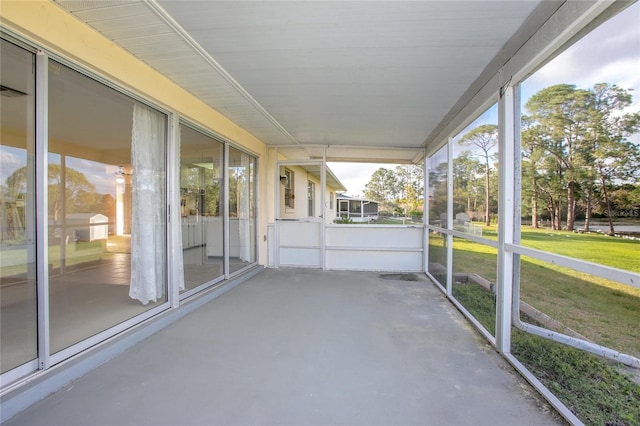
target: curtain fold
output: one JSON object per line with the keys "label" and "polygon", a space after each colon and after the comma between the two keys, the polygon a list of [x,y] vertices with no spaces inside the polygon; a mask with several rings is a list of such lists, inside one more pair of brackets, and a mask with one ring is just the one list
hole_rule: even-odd
{"label": "curtain fold", "polygon": [[131,266],[130,297],[139,301],[145,305],[150,301],[154,302],[163,297],[165,257],[165,204],[165,193],[163,181],[164,163],[164,149],[165,127],[164,116],[142,105],[134,104],[133,115],[132,142],[132,189]]}

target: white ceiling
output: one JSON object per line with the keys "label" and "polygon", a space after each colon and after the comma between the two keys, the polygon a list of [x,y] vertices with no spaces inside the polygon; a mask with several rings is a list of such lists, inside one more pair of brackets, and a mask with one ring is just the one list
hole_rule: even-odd
{"label": "white ceiling", "polygon": [[227,1],[58,1],[59,5],[195,95],[269,145],[314,144],[335,146],[419,149],[432,142],[429,137],[461,99],[472,96],[512,53],[516,51],[562,2],[514,1]]}

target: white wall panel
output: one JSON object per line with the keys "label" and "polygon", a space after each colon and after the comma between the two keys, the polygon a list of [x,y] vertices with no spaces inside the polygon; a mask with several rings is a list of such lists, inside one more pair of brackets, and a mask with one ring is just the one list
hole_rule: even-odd
{"label": "white wall panel", "polygon": [[393,251],[377,250],[373,251],[364,249],[360,250],[332,250],[328,248],[326,254],[326,261],[327,269],[342,270],[385,271],[418,272],[422,270],[422,251]]}
{"label": "white wall panel", "polygon": [[280,266],[307,267],[320,268],[320,248],[295,248],[281,247],[279,251],[280,261]]}
{"label": "white wall panel", "polygon": [[276,227],[278,235],[278,266],[309,267],[317,268],[321,267],[321,227],[323,223],[319,221],[291,221],[284,220],[276,222]]}
{"label": "white wall panel", "polygon": [[418,226],[414,227],[384,225],[380,226],[370,225],[336,225],[326,227],[326,269],[381,271],[423,271],[423,228]]}
{"label": "white wall panel", "polygon": [[394,248],[422,248],[423,234],[423,227],[411,227],[387,225],[376,226],[374,225],[337,225],[333,226],[327,226],[327,247],[361,247]]}
{"label": "white wall panel", "polygon": [[279,235],[279,240],[280,246],[301,247],[320,247],[321,222],[315,222],[307,221],[303,222],[295,221],[278,221]]}

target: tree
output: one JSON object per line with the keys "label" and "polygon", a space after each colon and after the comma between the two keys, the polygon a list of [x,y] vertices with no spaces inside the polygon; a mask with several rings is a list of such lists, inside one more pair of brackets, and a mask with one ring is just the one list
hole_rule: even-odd
{"label": "tree", "polygon": [[429,175],[429,219],[431,223],[439,224],[441,226],[446,227],[446,223],[441,221],[442,215],[446,213],[447,209],[448,188],[447,184],[448,180],[448,164],[445,162],[439,162],[435,168],[434,167],[430,168]]}
{"label": "tree", "polygon": [[396,167],[394,172],[396,184],[396,192],[395,197],[399,203],[404,205],[408,211],[417,211],[422,204],[423,194],[423,180],[424,174],[421,166],[413,165],[401,165]]}
{"label": "tree", "polygon": [[593,98],[593,108],[590,116],[589,127],[592,136],[591,153],[595,173],[597,177],[607,214],[609,225],[609,232],[612,236],[615,232],[612,219],[613,215],[611,203],[610,189],[615,181],[626,182],[637,182],[640,178],[640,147],[626,138],[640,129],[640,113],[622,113],[624,109],[633,103],[630,92],[617,86],[604,83],[594,85],[592,92]]}
{"label": "tree", "polygon": [[385,208],[389,209],[393,207],[400,209],[399,204],[403,207],[405,211],[414,211],[419,210],[422,205],[423,195],[423,179],[424,174],[421,166],[413,165],[396,166],[394,171],[384,168],[379,168],[372,175],[370,180],[365,186],[364,194],[366,198],[380,202]]}
{"label": "tree", "polygon": [[366,198],[380,202],[391,202],[395,198],[396,192],[396,178],[393,172],[385,168],[378,168],[373,174],[369,182],[365,186],[364,194]]}
{"label": "tree", "polygon": [[467,150],[455,157],[453,161],[453,184],[454,212],[465,211],[469,217],[473,217],[473,212],[476,211],[478,199],[481,195],[478,183],[478,178],[482,173],[483,167],[481,163],[472,156],[471,152]]}
{"label": "tree", "polygon": [[[529,198],[531,203],[530,208],[531,212],[532,228],[538,229],[539,215],[538,202],[542,196],[539,186],[540,174],[539,169],[541,165],[544,154],[540,141],[543,137],[543,130],[540,125],[536,125],[528,116],[524,115],[521,117],[522,133],[521,131],[522,154],[522,166],[521,170],[523,183],[522,190],[523,200]],[[523,184],[527,181],[529,185]]]}
{"label": "tree", "polygon": [[[587,163],[584,159],[588,148],[585,143],[587,129],[586,124],[590,116],[591,104],[591,94],[588,90],[576,89],[575,85],[561,84],[545,88],[533,95],[526,103],[527,110],[531,113],[531,117],[542,126],[549,137],[542,140],[544,150],[555,159],[556,165],[554,172],[560,186],[566,188],[566,198],[567,210],[566,229],[572,230],[574,228],[576,208],[576,195],[578,188],[579,175],[582,170],[581,165]],[[559,212],[556,204],[553,211]],[[554,199],[554,205],[559,202]]]}
{"label": "tree", "polygon": [[6,180],[7,185],[0,185],[0,241],[23,240],[25,227],[24,229],[25,218],[23,213],[23,209],[18,208],[18,200],[24,200],[27,192],[25,174],[26,168],[23,167],[9,176]]}
{"label": "tree", "polygon": [[623,184],[612,189],[609,194],[612,207],[618,211],[618,215],[628,217],[638,217],[640,214],[640,185],[627,184]]}
{"label": "tree", "polygon": [[490,226],[490,186],[491,152],[498,142],[498,129],[497,125],[490,124],[486,124],[477,127],[466,133],[459,141],[459,145],[473,145],[481,150],[481,156],[484,167],[485,191],[485,224]]}
{"label": "tree", "polygon": [[[61,164],[48,164],[48,198],[49,202],[48,211],[57,223],[64,207],[65,211],[64,214],[86,212],[91,212],[96,204],[100,202],[94,185],[88,180],[84,174],[70,167],[65,167],[63,177]],[[7,178],[7,185],[10,192],[16,196],[20,194],[26,194],[27,176],[27,166],[16,170],[12,175]],[[64,190],[62,189],[63,181],[64,177]]]}
{"label": "tree", "polygon": [[[62,220],[61,214],[67,215],[71,213],[103,212],[113,209],[113,200],[111,196],[101,196],[97,194],[95,186],[88,180],[84,174],[70,167],[64,167],[64,175],[60,164],[48,164],[48,212],[53,218],[55,224],[60,224]],[[7,200],[15,201],[6,205],[10,210],[2,214],[6,216],[7,228],[7,236],[15,238],[23,227],[24,219],[24,211],[19,213],[16,209],[15,200],[26,198],[28,181],[28,168],[24,166],[14,171],[6,180],[6,186]]]}
{"label": "tree", "polygon": [[61,213],[67,215],[71,213],[83,213],[92,211],[96,203],[96,190],[94,185],[88,180],[84,174],[70,167],[65,167],[63,176],[61,164],[48,164],[48,187],[49,213],[53,216],[55,223],[59,223]]}

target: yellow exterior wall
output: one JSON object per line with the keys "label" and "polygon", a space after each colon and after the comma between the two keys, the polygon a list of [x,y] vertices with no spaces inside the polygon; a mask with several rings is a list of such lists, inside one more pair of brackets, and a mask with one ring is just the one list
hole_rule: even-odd
{"label": "yellow exterior wall", "polygon": [[294,165],[285,165],[279,167],[279,176],[284,175],[286,168],[294,173],[294,188],[295,196],[293,209],[285,206],[284,190],[284,186],[280,184],[279,195],[279,218],[288,219],[299,219],[308,217],[308,182],[311,181],[315,183],[315,218],[324,217],[326,223],[332,223],[336,215],[335,204],[333,209],[329,209],[329,201],[330,193],[333,192],[334,196],[340,189],[332,187],[328,184],[325,192],[325,202],[327,207],[323,209],[321,198],[321,181],[315,177],[308,174],[307,170],[302,167]]}
{"label": "yellow exterior wall", "polygon": [[[199,125],[216,133],[256,154],[260,163],[258,181],[258,190],[260,194],[267,194],[267,149],[264,143],[242,128],[183,89],[173,82],[75,18],[50,1],[25,1],[3,0],[0,4],[0,26],[30,41],[47,52],[59,55],[136,94]],[[266,236],[266,220],[261,220],[258,224],[257,240],[258,244],[258,259],[261,264],[266,264],[266,244],[262,236]],[[259,212],[267,212],[267,200],[260,198]],[[259,214],[259,218],[265,218],[265,214]]]}

